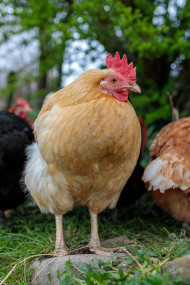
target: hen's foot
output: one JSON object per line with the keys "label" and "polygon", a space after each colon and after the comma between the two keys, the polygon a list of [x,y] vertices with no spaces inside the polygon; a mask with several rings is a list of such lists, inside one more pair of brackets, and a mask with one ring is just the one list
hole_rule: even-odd
{"label": "hen's foot", "polygon": [[[107,248],[100,246],[90,246],[89,244],[89,247],[90,251],[96,254],[101,255],[111,256],[112,253],[124,253],[126,252],[124,247],[117,247],[111,248]],[[119,257],[125,256],[127,255],[123,254],[118,256],[121,256]]]}
{"label": "hen's foot", "polygon": [[90,210],[89,209],[91,221],[91,230],[90,241],[88,245],[89,248],[91,252],[98,254],[102,254],[110,257],[111,253],[124,251],[125,253],[126,251],[123,247],[107,248],[105,248],[101,246],[99,237],[98,232],[98,220],[97,218],[98,214],[93,212]]}

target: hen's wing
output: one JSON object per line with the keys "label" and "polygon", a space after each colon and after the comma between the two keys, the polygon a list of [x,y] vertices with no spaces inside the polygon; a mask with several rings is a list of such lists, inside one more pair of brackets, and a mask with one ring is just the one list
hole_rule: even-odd
{"label": "hen's wing", "polygon": [[189,136],[190,130],[190,117],[186,117],[179,120],[166,125],[161,130],[156,136],[153,141],[150,147],[150,156],[151,160],[152,160],[164,153],[168,152],[169,147],[170,148],[175,148],[177,153],[179,149],[179,151],[189,155],[190,157],[190,134]]}

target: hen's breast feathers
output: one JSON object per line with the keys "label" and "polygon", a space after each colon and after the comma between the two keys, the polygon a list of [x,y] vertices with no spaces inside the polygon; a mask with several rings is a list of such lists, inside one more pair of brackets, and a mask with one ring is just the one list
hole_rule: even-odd
{"label": "hen's breast feathers", "polygon": [[190,117],[187,117],[174,122],[167,125],[160,131],[153,141],[150,150],[150,156],[153,161],[149,164],[144,173],[143,178],[144,181],[149,183],[149,190],[156,190],[158,189],[162,192],[170,188],[179,188],[183,190],[189,191],[190,189],[190,129]]}
{"label": "hen's breast feathers", "polygon": [[48,163],[64,158],[62,167],[64,168],[64,163],[67,163],[67,159],[71,159],[73,165],[73,159],[80,156],[84,163],[89,160],[94,161],[109,154],[113,155],[113,159],[119,160],[125,159],[125,152],[128,156],[135,140],[137,139],[138,135],[134,130],[139,131],[139,125],[134,110],[130,104],[115,102],[111,99],[103,98],[97,100],[77,105],[60,108],[57,104],[47,113],[42,114],[35,123],[35,132],[37,135],[37,139],[41,154]]}

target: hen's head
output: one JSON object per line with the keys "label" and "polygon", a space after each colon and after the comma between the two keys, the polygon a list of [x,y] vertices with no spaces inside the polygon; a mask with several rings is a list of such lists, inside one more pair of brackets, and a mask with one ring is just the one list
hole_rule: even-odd
{"label": "hen's head", "polygon": [[17,103],[7,110],[11,113],[13,113],[23,119],[25,119],[26,118],[28,114],[32,109],[31,109],[29,104],[28,101],[23,98],[17,98],[16,102]]}
{"label": "hen's head", "polygon": [[110,53],[107,57],[106,62],[108,68],[112,72],[108,72],[108,73],[100,83],[100,88],[102,91],[107,93],[111,95],[118,100],[124,102],[122,101],[127,101],[128,99],[129,92],[137,92],[141,93],[140,87],[136,84],[136,68],[133,68],[133,62],[128,65],[126,56],[125,54],[121,60],[118,51],[114,59]]}

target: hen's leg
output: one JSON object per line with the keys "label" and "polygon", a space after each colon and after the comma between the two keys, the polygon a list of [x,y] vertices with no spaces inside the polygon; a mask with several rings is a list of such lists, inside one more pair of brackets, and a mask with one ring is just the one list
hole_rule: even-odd
{"label": "hen's leg", "polygon": [[68,254],[68,249],[64,241],[63,234],[62,217],[62,215],[57,215],[55,216],[56,222],[56,239],[55,250],[52,252],[56,255],[60,255],[63,256]]}
{"label": "hen's leg", "polygon": [[105,248],[101,246],[98,231],[98,215],[95,213],[89,210],[90,214],[91,224],[91,234],[90,241],[88,245],[91,252],[93,252],[97,254],[109,255],[113,252],[118,252],[123,250],[123,247],[107,248]]}

